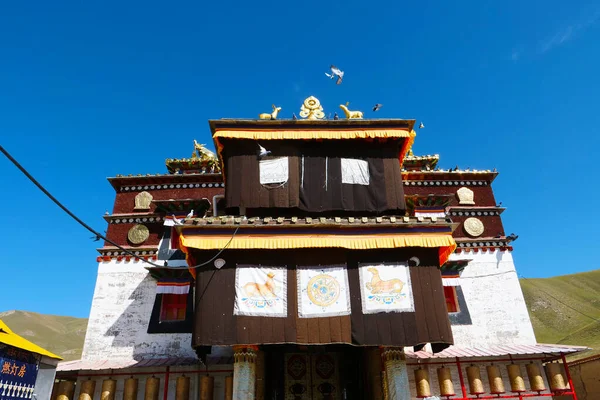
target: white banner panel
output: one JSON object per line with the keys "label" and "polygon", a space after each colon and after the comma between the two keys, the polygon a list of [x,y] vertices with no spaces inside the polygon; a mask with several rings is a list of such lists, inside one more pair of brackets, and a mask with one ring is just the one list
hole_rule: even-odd
{"label": "white banner panel", "polygon": [[297,269],[298,295],[298,312],[300,318],[308,318],[349,315],[351,311],[347,272],[345,266],[314,269]]}
{"label": "white banner panel", "polygon": [[363,313],[368,314],[383,312],[414,312],[414,303],[412,289],[410,279],[410,270],[406,263],[386,264],[359,264],[359,273]]}
{"label": "white banner panel", "polygon": [[236,279],[235,286],[236,290],[234,310],[234,315],[258,316],[281,317],[287,317],[287,269],[283,268],[253,267],[236,268]]}
{"label": "white banner panel", "polygon": [[260,179],[260,183],[265,184],[284,183],[288,181],[289,177],[289,163],[287,157],[282,157],[282,158],[263,160],[259,161]]}
{"label": "white banner panel", "polygon": [[370,179],[368,162],[365,160],[355,159],[341,158],[341,165],[342,183],[346,184],[350,184],[369,185]]}

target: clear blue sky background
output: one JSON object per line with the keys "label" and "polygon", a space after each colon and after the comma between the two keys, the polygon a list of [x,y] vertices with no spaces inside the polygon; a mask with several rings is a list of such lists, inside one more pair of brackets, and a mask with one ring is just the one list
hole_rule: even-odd
{"label": "clear blue sky background", "polygon": [[[321,99],[326,113],[340,111],[338,105],[350,100],[352,108],[365,111],[368,117],[414,118],[425,123],[413,148],[417,154],[441,154],[441,167],[497,168],[500,173],[494,184],[495,196],[508,208],[503,217],[506,231],[519,234],[514,253],[519,273],[527,277],[543,277],[596,269],[597,231],[593,219],[593,205],[599,193],[596,163],[599,156],[600,6],[597,2],[532,1],[412,2],[258,2],[254,1],[172,2],[4,2],[0,8],[0,142],[54,194],[83,219],[102,232],[107,227],[101,215],[112,208],[115,193],[105,178],[118,174],[163,173],[165,158],[190,156],[193,138],[210,145],[208,118],[255,118],[258,113],[271,111],[272,102],[282,107],[282,117],[290,117],[309,94]],[[83,317],[88,315],[97,272],[96,247],[89,234],[47,199],[5,157],[0,157],[3,257],[0,284],[0,310],[18,309]],[[323,74],[332,62],[347,72],[343,85],[337,86]],[[385,105],[377,114],[367,112],[376,101]]]}

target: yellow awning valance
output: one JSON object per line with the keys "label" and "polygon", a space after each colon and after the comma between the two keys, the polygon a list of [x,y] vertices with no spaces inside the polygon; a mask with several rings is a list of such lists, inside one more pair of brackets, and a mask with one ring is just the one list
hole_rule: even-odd
{"label": "yellow awning valance", "polygon": [[232,249],[264,249],[268,250],[281,249],[322,248],[342,248],[354,250],[385,249],[407,247],[416,247],[439,248],[440,266],[445,263],[456,247],[456,243],[450,234],[411,234],[345,235],[326,234],[282,235],[250,234],[238,233],[232,239],[230,235],[213,235],[207,234],[186,236],[184,231],[180,237],[180,243],[183,251],[187,253],[189,248],[204,250],[212,250],[225,248]]}
{"label": "yellow awning valance", "polygon": [[62,360],[62,358],[52,353],[14,333],[1,319],[0,321],[0,343],[1,343],[17,348],[30,352],[35,353],[59,360]]}
{"label": "yellow awning valance", "polygon": [[256,140],[276,140],[303,139],[307,140],[314,139],[347,139],[370,138],[412,138],[416,136],[415,130],[397,129],[351,129],[333,129],[321,130],[317,129],[305,130],[287,130],[283,129],[279,130],[255,130],[251,129],[235,130],[217,130],[213,135],[214,138],[234,138]]}

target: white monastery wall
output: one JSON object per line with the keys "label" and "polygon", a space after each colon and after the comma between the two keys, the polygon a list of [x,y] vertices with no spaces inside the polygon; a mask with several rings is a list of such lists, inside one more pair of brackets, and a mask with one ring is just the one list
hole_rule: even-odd
{"label": "white monastery wall", "polygon": [[149,275],[142,262],[112,261],[99,263],[97,279],[86,334],[82,356],[84,360],[131,359],[177,357],[197,357],[191,346],[191,334],[148,334],[147,330],[156,294],[156,281]]}
{"label": "white monastery wall", "polygon": [[460,283],[472,322],[470,325],[451,325],[456,346],[489,346],[507,344],[535,344],[536,340],[511,253],[497,250],[492,252],[472,252],[451,255],[451,260],[467,259],[471,260],[460,276]]}

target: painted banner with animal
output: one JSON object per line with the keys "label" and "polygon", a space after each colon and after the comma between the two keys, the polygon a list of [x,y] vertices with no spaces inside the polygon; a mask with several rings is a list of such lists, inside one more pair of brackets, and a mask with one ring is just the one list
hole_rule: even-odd
{"label": "painted banner with animal", "polygon": [[236,289],[234,311],[234,315],[279,317],[287,317],[287,269],[278,267],[254,267],[238,265],[236,269]]}
{"label": "painted banner with animal", "polygon": [[410,278],[410,271],[408,265],[403,263],[389,264],[359,264],[359,272],[363,313],[370,314],[384,312],[414,312],[414,303]]}

